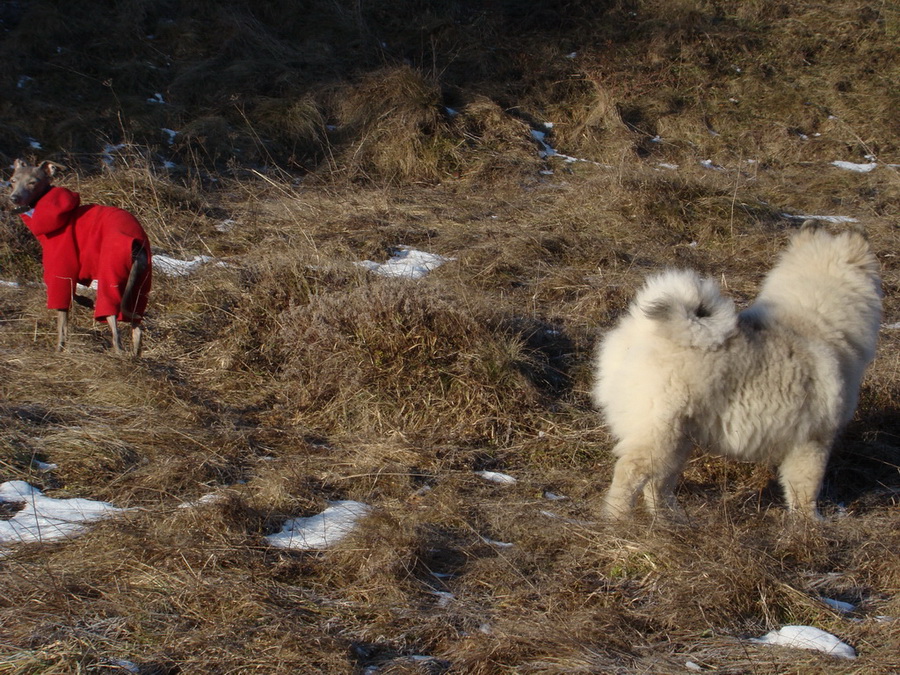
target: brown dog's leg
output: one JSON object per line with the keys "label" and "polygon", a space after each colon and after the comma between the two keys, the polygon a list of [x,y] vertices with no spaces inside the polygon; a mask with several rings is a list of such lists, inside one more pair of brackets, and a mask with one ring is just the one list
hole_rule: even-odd
{"label": "brown dog's leg", "polygon": [[60,352],[64,349],[67,339],[68,310],[58,310],[57,317],[57,333],[58,331],[57,351]]}
{"label": "brown dog's leg", "polygon": [[142,341],[142,336],[143,330],[141,325],[133,323],[132,326],[132,338],[133,342],[132,351],[134,357],[141,357]]}
{"label": "brown dog's leg", "polygon": [[113,347],[116,354],[121,354],[123,350],[122,349],[120,333],[118,329],[118,324],[116,315],[108,315],[106,318],[111,330]]}
{"label": "brown dog's leg", "polygon": [[130,318],[132,327],[132,355],[140,358],[142,345],[142,328],[140,324],[142,317],[133,312],[134,307],[138,300],[138,284],[143,280],[149,266],[149,257],[147,249],[138,241],[133,241],[132,246],[132,265],[122,298],[122,312],[124,318]]}

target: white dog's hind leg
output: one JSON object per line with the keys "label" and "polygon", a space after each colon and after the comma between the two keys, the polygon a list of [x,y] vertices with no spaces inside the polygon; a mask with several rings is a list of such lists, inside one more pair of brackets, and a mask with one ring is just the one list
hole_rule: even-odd
{"label": "white dog's hind leg", "polygon": [[822,520],[815,504],[823,481],[828,460],[829,452],[828,447],[820,443],[811,441],[799,445],[791,450],[779,466],[779,478],[784,491],[785,499],[790,510],[817,520]]}

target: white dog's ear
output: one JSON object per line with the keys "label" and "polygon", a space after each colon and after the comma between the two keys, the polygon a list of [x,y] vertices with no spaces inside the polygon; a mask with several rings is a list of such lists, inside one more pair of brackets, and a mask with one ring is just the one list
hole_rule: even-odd
{"label": "white dog's ear", "polygon": [[51,177],[55,176],[58,171],[62,171],[64,168],[63,166],[50,161],[43,161],[38,168],[44,171],[47,175]]}

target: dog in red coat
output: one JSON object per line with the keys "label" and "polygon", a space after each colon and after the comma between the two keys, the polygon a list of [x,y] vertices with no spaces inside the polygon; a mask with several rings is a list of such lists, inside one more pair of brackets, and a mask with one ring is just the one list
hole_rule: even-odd
{"label": "dog in red coat", "polygon": [[96,280],[98,285],[94,311],[95,320],[107,320],[111,330],[115,353],[123,352],[117,322],[128,321],[132,324],[133,355],[140,356],[143,314],[146,308],[152,275],[150,244],[147,235],[135,217],[123,209],[99,205],[81,205],[79,195],[65,188],[52,186],[51,180],[57,171],[57,164],[45,161],[36,167],[16,158],[12,178],[10,200],[26,225],[42,245],[44,278],[47,288],[47,307],[57,310],[58,339],[57,350],[64,349],[67,336],[68,314],[73,297],[80,302],[91,302],[75,295],[76,283],[87,285]]}

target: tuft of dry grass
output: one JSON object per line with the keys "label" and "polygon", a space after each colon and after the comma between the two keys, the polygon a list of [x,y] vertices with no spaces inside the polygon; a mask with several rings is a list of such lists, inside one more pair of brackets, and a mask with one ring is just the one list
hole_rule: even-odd
{"label": "tuft of dry grass", "polygon": [[[312,296],[307,304],[292,309],[282,317],[280,374],[290,386],[284,393],[286,405],[296,410],[299,418],[315,420],[324,433],[344,432],[381,435],[393,432],[414,438],[424,437],[440,443],[449,438],[461,443],[506,439],[526,422],[522,413],[534,407],[537,394],[522,373],[528,358],[518,336],[503,330],[499,316],[470,297],[451,295],[430,284],[418,284],[402,281],[373,281],[357,287]],[[506,408],[519,411],[516,415],[497,414]]]}

